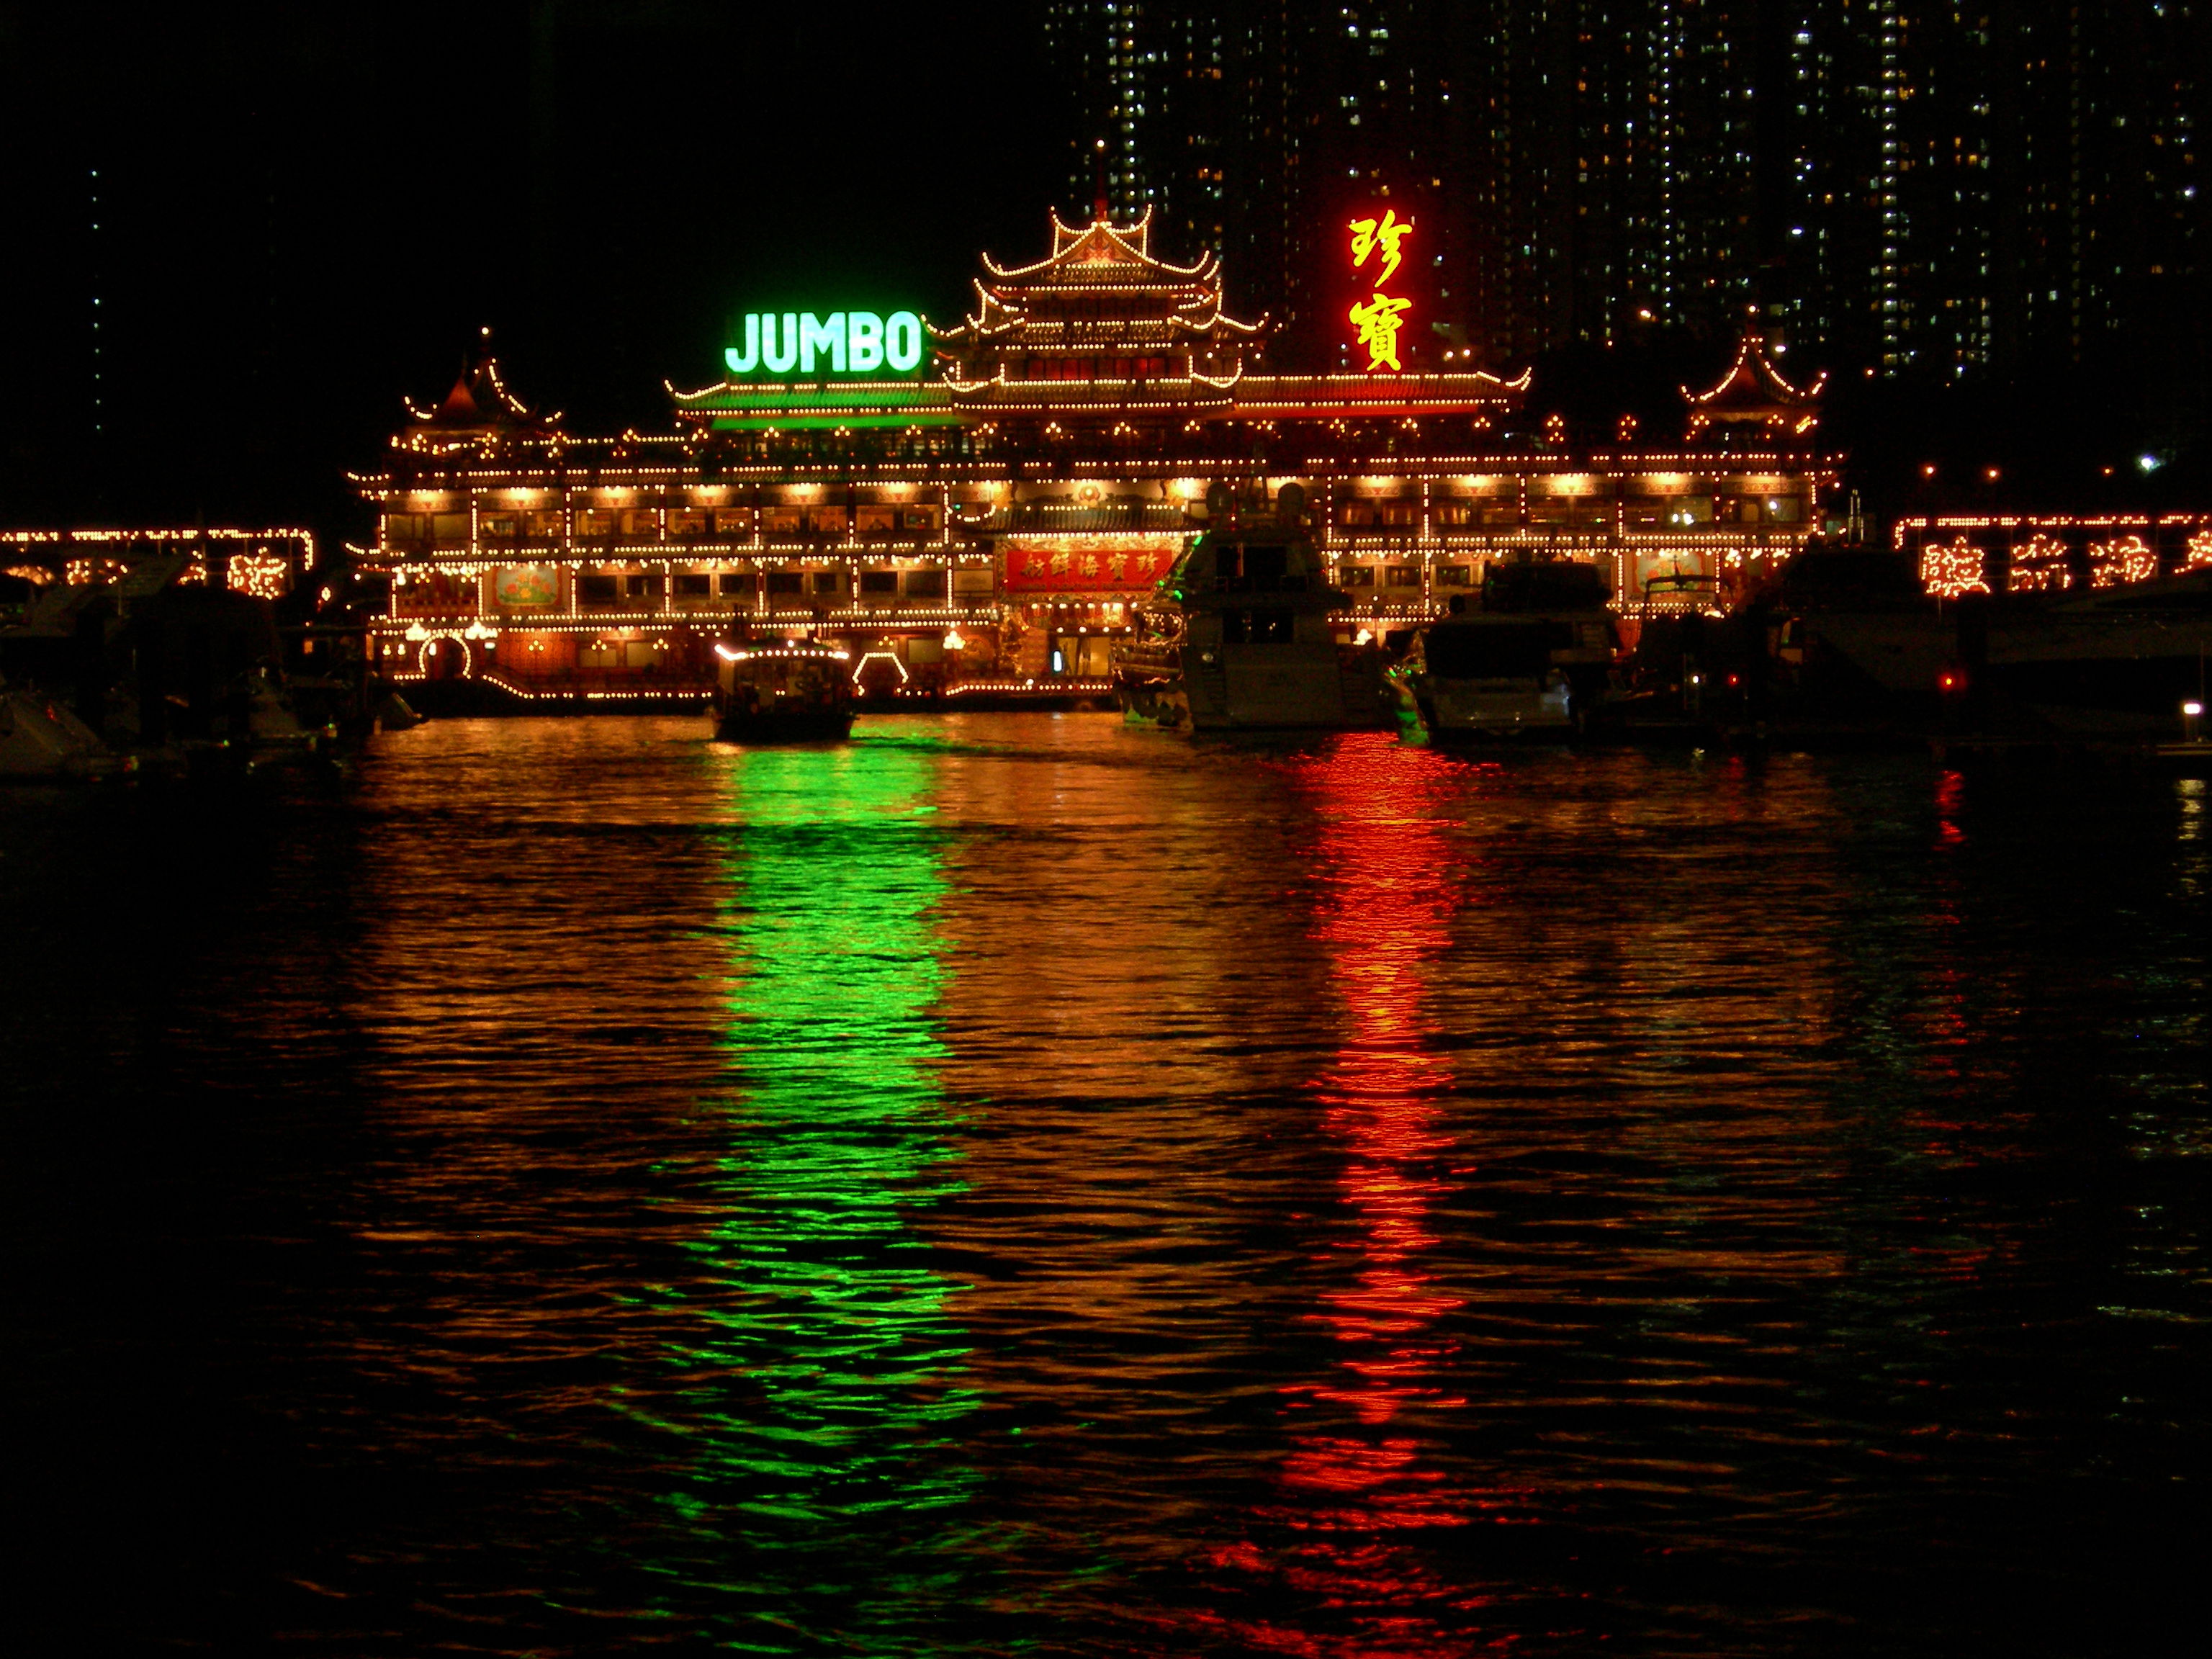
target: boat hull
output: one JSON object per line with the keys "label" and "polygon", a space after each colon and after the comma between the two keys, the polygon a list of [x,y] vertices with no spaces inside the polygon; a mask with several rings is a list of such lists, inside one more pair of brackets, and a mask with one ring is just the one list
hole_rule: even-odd
{"label": "boat hull", "polygon": [[1376,727],[1382,723],[1379,676],[1370,655],[1358,653],[1350,664],[1334,644],[1299,645],[1228,645],[1207,652],[1187,647],[1175,653],[1176,661],[1142,668],[1125,667],[1117,677],[1117,698],[1127,716],[1191,732],[1338,730]]}
{"label": "boat hull", "polygon": [[2212,573],[2192,572],[2129,587],[2059,596],[2004,595],[1954,605],[1876,611],[1811,611],[1791,623],[1793,646],[1779,653],[1798,702],[1853,700],[1862,713],[1898,704],[1908,721],[1929,722],[1940,691],[1965,694],[1945,723],[1950,726],[2033,725],[2087,734],[2156,736],[2172,731],[2182,702],[2203,698],[2204,665],[2212,650]]}
{"label": "boat hull", "polygon": [[1564,741],[1577,734],[1567,688],[1499,688],[1482,684],[1431,679],[1421,687],[1418,706],[1432,741],[1439,743],[1528,739]]}
{"label": "boat hull", "polygon": [[0,691],[0,781],[43,781],[106,776],[131,769],[131,761],[113,752],[60,701],[20,691]]}
{"label": "boat hull", "polygon": [[1560,612],[1491,611],[1448,618],[1422,629],[1405,661],[1389,676],[1408,720],[1415,712],[1429,740],[1439,744],[1509,741],[1565,742],[1580,737],[1589,711],[1602,703],[1607,694],[1615,632],[1614,620],[1607,611]]}

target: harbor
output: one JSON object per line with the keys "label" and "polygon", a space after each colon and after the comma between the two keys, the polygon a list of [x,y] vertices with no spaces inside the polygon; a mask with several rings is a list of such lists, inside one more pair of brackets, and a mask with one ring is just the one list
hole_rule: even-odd
{"label": "harbor", "polygon": [[6,1658],[420,1659],[2142,1659],[2200,1648],[2212,1364],[2212,225],[2202,176],[2212,9],[2150,0],[1692,5],[1095,0],[765,9],[682,0],[140,9],[86,0],[0,16],[9,395],[0,398],[0,1390],[9,1407]]}
{"label": "harbor", "polygon": [[[1753,328],[1662,432],[1625,411],[1599,434],[1528,410],[1534,380],[1469,370],[1285,375],[1262,368],[1269,324],[1232,314],[1218,258],[1179,264],[1152,248],[1149,216],[1118,222],[1103,206],[1089,223],[1050,218],[1051,252],[1024,265],[982,256],[972,313],[946,327],[911,320],[911,351],[860,356],[887,325],[876,313],[793,315],[791,360],[732,346],[717,383],[671,392],[667,431],[581,434],[514,391],[486,331],[441,399],[409,407],[381,468],[352,475],[376,533],[333,549],[304,531],[0,531],[14,609],[0,674],[29,696],[6,770],[103,774],[149,761],[174,770],[161,647],[132,617],[190,604],[234,612],[220,696],[257,704],[217,715],[212,682],[185,696],[188,744],[222,735],[263,757],[434,714],[712,712],[727,736],[731,653],[819,652],[858,717],[915,708],[1105,709],[1197,729],[1402,727],[1414,741],[1926,747],[1948,755],[2063,750],[2192,760],[2212,633],[2212,514],[1928,514],[1870,526],[1820,434],[1825,380],[1793,384]],[[63,731],[41,711],[65,693],[81,730]]]}
{"label": "harbor", "polygon": [[[698,713],[726,741],[841,740],[855,720],[924,708],[1103,713],[1190,733],[1283,734],[1390,728],[1405,742],[1498,750],[1535,744],[1801,752],[1866,749],[1925,752],[1932,760],[2069,756],[2158,765],[2200,763],[2212,625],[2212,517],[2171,516],[2164,556],[2136,533],[2125,568],[2111,559],[2112,521],[2014,526],[1900,525],[1893,550],[1814,539],[1736,583],[1730,609],[1711,580],[1680,574],[1646,589],[1634,611],[1615,602],[1601,563],[1528,552],[1481,565],[1437,611],[1379,635],[1320,532],[1303,488],[1290,482],[1269,496],[1213,487],[1205,526],[1183,536],[1148,588],[1129,592],[1079,674],[927,676],[818,611],[803,617],[735,605],[718,626],[702,614],[687,627],[708,667],[671,674],[656,643],[636,672],[582,683],[564,672],[524,689],[493,664],[497,631],[471,622],[482,658],[468,659],[465,640],[425,639],[416,661],[434,664],[450,642],[477,667],[448,677],[395,666],[390,644],[405,591],[357,572],[314,568],[310,539],[295,574],[269,556],[209,564],[207,535],[96,532],[97,540],[19,534],[0,607],[0,684],[8,697],[0,778],[91,782],[343,760],[375,734],[439,715]],[[2048,568],[2019,565],[1990,588],[1973,533],[2002,554],[2007,531]],[[957,621],[932,650],[969,647]]]}
{"label": "harbor", "polygon": [[1235,1652],[1391,1642],[1402,1650],[1917,1650],[1922,1640],[2094,1653],[2187,1607],[2206,1312],[2197,1252],[2207,884],[2204,781],[2121,774],[2086,789],[1901,756],[1411,748],[1380,729],[1257,744],[1073,714],[863,715],[842,744],[720,744],[697,716],[441,720],[374,742],[336,782],[295,772],[155,810],[143,791],[0,796],[11,1099],[30,1102],[5,1163],[15,1396],[37,1423],[10,1482],[40,1524],[15,1561],[47,1588],[18,1615],[33,1646],[250,1648],[272,1626],[300,1652],[650,1650],[672,1631],[787,1652],[872,1644]]}

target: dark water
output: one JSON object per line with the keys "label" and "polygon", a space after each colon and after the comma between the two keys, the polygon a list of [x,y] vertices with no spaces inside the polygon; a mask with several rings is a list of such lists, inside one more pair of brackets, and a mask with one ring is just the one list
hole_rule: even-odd
{"label": "dark water", "polygon": [[10,1650],[553,1655],[728,1650],[767,1654],[2113,1653],[2186,1651],[2199,1614],[2209,1455],[2208,801],[2201,782],[2100,773],[1955,775],[1917,761],[1537,756],[1482,765],[1359,735],[1295,753],[1201,749],[1094,716],[868,721],[848,749],[740,754],[676,721],[447,723],[383,741],[348,780],[235,795],[0,798],[7,1544]]}

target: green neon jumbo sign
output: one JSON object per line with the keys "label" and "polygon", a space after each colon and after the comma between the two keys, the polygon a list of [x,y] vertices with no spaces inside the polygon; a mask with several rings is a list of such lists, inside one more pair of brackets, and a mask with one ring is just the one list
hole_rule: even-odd
{"label": "green neon jumbo sign", "polygon": [[759,372],[865,375],[886,371],[908,374],[920,366],[925,355],[922,321],[916,313],[902,310],[886,316],[863,311],[837,312],[821,318],[813,313],[749,313],[743,319],[743,345],[726,347],[725,362],[731,374],[744,375]]}

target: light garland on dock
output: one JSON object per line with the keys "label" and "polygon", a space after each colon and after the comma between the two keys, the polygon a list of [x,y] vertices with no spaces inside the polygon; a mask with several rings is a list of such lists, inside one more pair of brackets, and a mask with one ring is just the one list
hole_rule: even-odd
{"label": "light garland on dock", "polygon": [[2008,590],[2014,592],[2063,591],[2071,586],[2073,579],[2064,544],[2053,536],[2039,532],[2023,543],[2017,544],[2011,549]]}
{"label": "light garland on dock", "polygon": [[976,694],[1009,695],[1024,693],[1094,695],[1110,693],[1115,688],[1111,679],[1043,679],[1029,678],[1018,679],[987,679],[966,680],[945,688],[942,695],[948,697]]}
{"label": "light garland on dock", "polygon": [[1936,598],[1949,599],[1969,594],[1985,594],[1990,592],[1985,578],[1985,556],[1983,550],[1962,538],[1948,544],[1927,544],[1921,551],[1920,576],[1924,590]]}
{"label": "light garland on dock", "polygon": [[2156,579],[2159,573],[2157,556],[2140,535],[2130,535],[2090,544],[2088,550],[2091,586],[2097,588],[2106,588]]}

